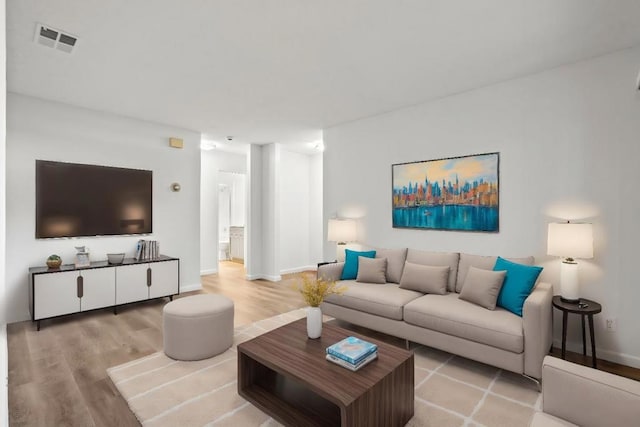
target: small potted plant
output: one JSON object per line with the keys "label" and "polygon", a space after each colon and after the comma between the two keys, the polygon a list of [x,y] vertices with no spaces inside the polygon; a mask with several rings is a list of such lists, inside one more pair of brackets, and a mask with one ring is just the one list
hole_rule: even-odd
{"label": "small potted plant", "polygon": [[46,263],[49,269],[57,269],[61,267],[62,261],[59,255],[53,254],[48,257]]}
{"label": "small potted plant", "polygon": [[334,294],[341,294],[346,290],[346,286],[338,286],[336,282],[317,278],[310,274],[302,274],[299,279],[295,284],[295,289],[299,291],[308,305],[307,312],[307,330],[309,338],[315,339],[321,337],[322,327],[322,313],[319,306],[327,295]]}

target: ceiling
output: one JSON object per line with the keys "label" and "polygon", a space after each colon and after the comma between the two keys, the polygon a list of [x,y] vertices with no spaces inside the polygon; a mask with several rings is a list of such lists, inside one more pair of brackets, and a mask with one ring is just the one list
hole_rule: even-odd
{"label": "ceiling", "polygon": [[[324,128],[499,82],[640,44],[640,1],[634,0],[326,0],[322,1],[302,0],[7,0],[7,74],[9,91],[198,131],[223,144],[227,135],[242,143],[311,143],[321,139]],[[73,54],[67,54],[33,43],[37,22],[68,32],[80,38]]]}

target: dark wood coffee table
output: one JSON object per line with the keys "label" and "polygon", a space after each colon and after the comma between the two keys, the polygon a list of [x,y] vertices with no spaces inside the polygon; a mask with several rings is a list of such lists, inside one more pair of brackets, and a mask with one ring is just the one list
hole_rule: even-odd
{"label": "dark wood coffee table", "polygon": [[[238,394],[286,426],[404,426],[414,415],[414,357],[412,352],[379,341],[330,324],[324,323],[321,339],[308,339],[306,331],[306,319],[301,319],[238,345]],[[325,348],[348,336],[356,336],[378,345],[378,358],[355,373],[325,360]]]}

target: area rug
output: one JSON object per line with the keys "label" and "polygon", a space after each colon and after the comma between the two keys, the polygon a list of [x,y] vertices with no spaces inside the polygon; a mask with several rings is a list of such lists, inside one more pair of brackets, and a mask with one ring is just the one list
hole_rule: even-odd
{"label": "area rug", "polygon": [[[277,426],[281,425],[237,394],[237,360],[236,345],[268,331],[305,316],[304,308],[236,328],[233,347],[215,358],[192,362],[174,361],[160,352],[108,369],[109,376],[143,426]],[[408,426],[506,426],[510,427],[527,426],[535,411],[540,410],[541,397],[534,383],[521,376],[486,365],[423,346],[415,346],[415,414]]]}

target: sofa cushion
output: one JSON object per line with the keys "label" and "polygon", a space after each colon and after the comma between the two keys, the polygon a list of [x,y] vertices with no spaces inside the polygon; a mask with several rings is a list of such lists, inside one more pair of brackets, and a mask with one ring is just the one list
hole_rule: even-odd
{"label": "sofa cushion", "polygon": [[345,249],[345,264],[341,276],[341,280],[353,280],[357,278],[358,268],[358,257],[364,256],[362,257],[374,258],[376,253],[375,251],[354,251],[349,249]]}
{"label": "sofa cushion", "polygon": [[447,290],[452,292],[455,288],[456,279],[457,275],[459,258],[459,253],[435,252],[418,250],[409,248],[407,253],[407,257],[406,261],[416,264],[435,266],[449,266],[450,268]]}
{"label": "sofa cushion", "polygon": [[462,291],[459,295],[460,299],[474,303],[490,310],[495,310],[497,299],[503,284],[506,275],[506,271],[493,271],[481,269],[471,266],[468,271]]}
{"label": "sofa cushion", "polygon": [[343,294],[339,295],[332,294],[325,297],[325,302],[384,317],[396,320],[403,320],[403,306],[415,299],[424,295],[415,291],[400,289],[397,284],[375,284],[361,283],[353,281],[340,281],[338,285],[346,285],[347,288]]}
{"label": "sofa cushion", "polygon": [[506,271],[506,276],[496,304],[522,317],[522,312],[525,300],[530,294],[533,289],[539,275],[544,268],[536,266],[529,266],[512,262],[502,258],[499,256],[494,267],[494,271]]}
{"label": "sofa cushion", "polygon": [[460,299],[458,293],[450,293],[446,295],[426,295],[408,302],[404,308],[404,322],[446,334],[495,347],[516,353],[522,353],[524,348],[523,329],[522,318],[502,308],[498,307],[492,311]]}
{"label": "sofa cushion", "polygon": [[[456,283],[455,290],[459,294],[462,290],[469,267],[471,266],[485,270],[492,270],[497,260],[497,256],[484,256],[461,253],[460,258]],[[534,261],[533,255],[528,257],[518,258],[505,258],[510,261],[521,264],[528,265],[533,265]]]}
{"label": "sofa cushion", "polygon": [[400,284],[400,288],[412,290],[424,293],[443,295],[447,293],[447,289],[450,267],[446,266],[429,266],[406,262]]}
{"label": "sofa cushion", "polygon": [[362,257],[358,257],[358,271],[356,281],[361,282],[382,284],[386,283],[386,278],[387,258],[370,258],[360,256]]}
{"label": "sofa cushion", "polygon": [[395,249],[390,249],[376,248],[376,258],[387,258],[386,282],[399,283],[401,279],[407,254],[407,248]]}

